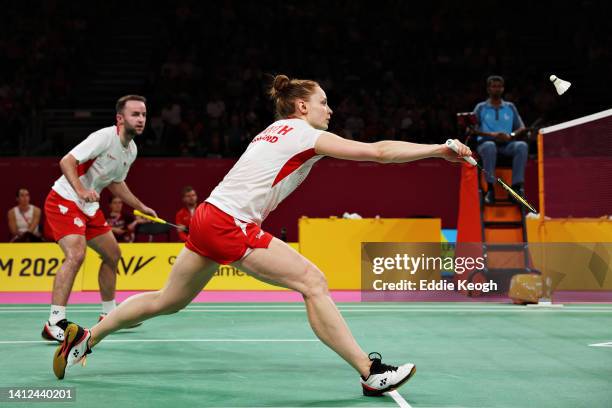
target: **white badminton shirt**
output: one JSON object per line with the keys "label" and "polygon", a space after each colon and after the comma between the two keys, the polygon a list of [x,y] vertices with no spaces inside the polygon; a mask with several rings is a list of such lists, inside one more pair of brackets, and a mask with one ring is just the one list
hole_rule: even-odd
{"label": "white badminton shirt", "polygon": [[[131,140],[127,148],[122,145],[116,125],[95,131],[69,152],[78,162],[77,170],[80,181],[86,189],[92,189],[99,193],[112,182],[121,182],[125,180],[129,169],[137,155],[137,148],[135,142]],[[80,209],[88,216],[93,216],[99,207],[99,202],[88,203],[80,199],[64,175],[54,182],[53,189],[61,196],[66,199],[75,202]]]}
{"label": "white badminton shirt", "polygon": [[239,220],[260,225],[270,212],[302,183],[316,161],[324,156],[315,154],[314,146],[322,131],[315,129],[302,119],[283,119],[275,122],[255,137],[237,162],[206,200],[228,214]]}

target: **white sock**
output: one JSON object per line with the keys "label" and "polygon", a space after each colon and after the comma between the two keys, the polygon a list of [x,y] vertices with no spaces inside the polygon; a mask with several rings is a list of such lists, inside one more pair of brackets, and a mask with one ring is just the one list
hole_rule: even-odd
{"label": "white sock", "polygon": [[51,304],[51,309],[50,313],[49,322],[52,325],[56,324],[59,321],[66,318],[66,306],[52,305]]}
{"label": "white sock", "polygon": [[102,301],[102,305],[103,313],[106,314],[110,313],[110,312],[116,308],[116,302],[114,299],[110,301]]}

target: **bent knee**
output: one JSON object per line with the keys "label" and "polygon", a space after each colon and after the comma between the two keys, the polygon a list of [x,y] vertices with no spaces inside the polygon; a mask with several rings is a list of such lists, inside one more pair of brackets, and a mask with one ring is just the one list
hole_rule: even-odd
{"label": "bent knee", "polygon": [[516,142],[515,148],[517,152],[522,153],[527,153],[528,149],[528,145],[526,142],[522,141],[516,141],[515,144]]}
{"label": "bent knee", "polygon": [[78,269],[82,264],[85,258],[85,250],[83,247],[83,250],[77,250],[79,249],[72,250],[66,254],[66,257],[64,263],[77,268]]}
{"label": "bent knee", "polygon": [[117,246],[118,247],[112,249],[108,251],[103,255],[103,262],[114,267],[118,264],[121,257],[121,251],[119,247]]}
{"label": "bent knee", "polygon": [[303,277],[302,284],[303,288],[302,293],[305,297],[310,297],[324,295],[328,295],[328,284],[327,280],[325,276],[319,269],[312,265],[309,265],[306,269],[306,271]]}
{"label": "bent knee", "polygon": [[482,142],[478,148],[479,151],[483,151],[487,152],[492,151],[496,151],[497,149],[495,142],[491,141],[484,141],[486,142]]}

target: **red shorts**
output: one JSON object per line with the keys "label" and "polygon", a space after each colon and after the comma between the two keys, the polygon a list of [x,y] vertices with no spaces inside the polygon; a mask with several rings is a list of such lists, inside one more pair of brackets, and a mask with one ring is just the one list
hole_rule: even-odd
{"label": "red shorts", "polygon": [[50,240],[58,241],[65,236],[72,234],[84,235],[88,241],[111,230],[111,228],[106,221],[102,212],[99,208],[92,217],[87,216],[77,205],[75,202],[65,199],[52,189],[46,199],[44,207],[45,217],[45,226],[44,230],[46,238]]}
{"label": "red shorts", "polygon": [[257,224],[243,222],[227,214],[208,202],[204,202],[198,206],[191,220],[189,230],[189,237],[185,244],[187,248],[220,264],[230,264],[241,259],[254,248],[267,248],[274,236],[264,231]]}

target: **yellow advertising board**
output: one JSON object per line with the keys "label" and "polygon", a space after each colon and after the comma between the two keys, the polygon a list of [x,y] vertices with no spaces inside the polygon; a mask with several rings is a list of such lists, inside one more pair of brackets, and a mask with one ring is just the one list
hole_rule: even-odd
{"label": "yellow advertising board", "polygon": [[528,237],[530,244],[530,252],[535,269],[541,271],[544,277],[549,278],[551,289],[556,290],[612,290],[612,269],[609,264],[612,257],[612,220],[606,218],[594,219],[579,218],[573,219],[533,219],[527,220]]}
{"label": "yellow advertising board", "polygon": [[[161,288],[165,282],[169,273],[174,259],[184,245],[176,243],[134,243],[132,244],[120,244],[122,256],[118,264],[117,277],[117,290],[153,290]],[[101,262],[99,255],[88,247],[85,264],[82,290],[90,291],[98,289],[98,273]]]}
{"label": "yellow advertising board", "polygon": [[330,288],[338,290],[359,290],[361,286],[361,251],[363,242],[441,242],[441,219],[370,218],[364,219],[314,218],[302,217],[299,221],[299,234],[300,252],[322,270],[325,274]]}
{"label": "yellow advertising board", "polygon": [[573,219],[569,218],[567,219],[553,219],[549,220],[531,219],[527,219],[527,229],[529,242],[595,242],[612,242],[612,220],[604,218],[596,219],[589,219],[579,218]]}
{"label": "yellow advertising board", "polygon": [[[163,286],[177,257],[184,245],[180,243],[134,243],[132,244],[120,244],[122,255],[118,267],[117,290],[157,290]],[[206,287],[207,290],[285,290],[282,288],[276,287],[258,280],[237,269],[230,265],[225,265],[218,268],[215,276]],[[93,250],[88,249],[87,258],[83,282],[83,290],[98,290],[98,271],[101,260]]]}
{"label": "yellow advertising board", "polygon": [[[34,244],[24,243],[0,243],[0,292],[48,291],[52,290],[54,277],[58,272],[63,261],[63,254],[59,246],[54,243],[38,243]],[[83,266],[75,277],[74,288],[82,288],[83,272]]]}
{"label": "yellow advertising board", "polygon": [[[53,280],[63,261],[63,253],[56,243],[29,243],[19,244],[12,243],[8,244],[0,244],[0,292],[52,291]],[[161,288],[166,281],[176,257],[184,246],[180,243],[135,243],[133,244],[119,244],[122,252],[117,271],[117,290],[156,290]],[[260,281],[229,265],[218,267],[216,275],[207,286],[206,290],[287,290]],[[84,262],[75,279],[73,291],[98,291],[98,275],[101,259],[96,252],[88,248]],[[289,243],[297,250],[299,244]]]}

